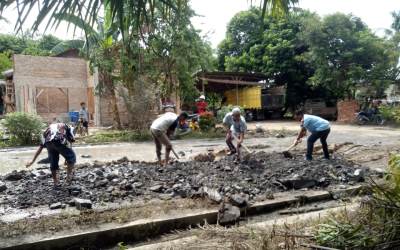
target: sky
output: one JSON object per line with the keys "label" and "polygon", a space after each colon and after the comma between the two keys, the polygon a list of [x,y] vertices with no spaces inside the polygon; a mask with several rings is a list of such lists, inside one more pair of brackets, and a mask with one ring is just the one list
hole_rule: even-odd
{"label": "sky", "polygon": [[[383,34],[383,30],[389,28],[392,22],[391,12],[400,10],[400,0],[300,0],[296,6],[305,9],[315,12],[322,16],[338,12],[349,14],[350,13],[361,18],[372,30],[378,34]],[[201,30],[202,35],[206,36],[213,48],[217,48],[218,44],[224,39],[225,35],[226,27],[231,18],[238,12],[248,9],[250,5],[250,0],[191,0],[191,6],[198,15],[191,20],[196,28]],[[12,33],[13,31],[16,19],[16,10],[10,10],[3,14],[11,23],[7,23],[0,21],[0,33]],[[57,30],[51,30],[47,32],[63,39],[73,39],[74,35],[71,29],[67,32],[67,25],[62,23]],[[33,23],[33,15],[26,23]],[[38,31],[43,34],[44,26]],[[78,32],[75,37],[83,36]]]}

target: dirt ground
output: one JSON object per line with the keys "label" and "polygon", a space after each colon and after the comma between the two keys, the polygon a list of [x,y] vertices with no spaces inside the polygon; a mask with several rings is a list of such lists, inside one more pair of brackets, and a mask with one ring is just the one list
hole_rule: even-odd
{"label": "dirt ground", "polygon": [[[387,163],[388,156],[390,152],[400,152],[400,147],[398,143],[400,136],[400,130],[388,127],[360,126],[332,124],[331,134],[328,139],[333,156],[338,158],[345,157],[345,159],[353,164],[377,170],[384,169]],[[90,167],[96,161],[110,162],[126,157],[133,162],[133,160],[150,162],[155,160],[154,146],[152,142],[144,142],[140,143],[122,143],[102,145],[79,145],[74,147],[78,157],[78,164],[90,163]],[[249,131],[250,137],[244,142],[253,150],[261,150],[267,153],[284,151],[294,140],[296,132],[299,130],[299,124],[295,122],[272,122],[268,121],[266,122],[249,124]],[[5,149],[0,151],[0,174],[4,174],[16,170],[21,170],[25,168],[24,163],[30,160],[37,148],[34,147]],[[208,149],[213,149],[217,152],[225,148],[225,144],[223,139],[214,139],[210,140],[177,140],[172,142],[177,152],[184,153],[183,160],[189,160],[200,153],[207,152]],[[52,213],[47,214],[37,213],[37,209],[34,211],[27,211],[24,213],[13,214],[9,221],[14,221],[25,218],[34,219],[42,216],[47,217]],[[298,159],[302,159],[301,155],[305,150],[305,141],[296,148],[296,154]],[[263,129],[268,131],[267,135],[261,135],[254,132],[257,124],[261,125]],[[316,143],[316,161],[320,158],[318,149],[319,143]],[[43,186],[48,186],[52,183],[48,180],[49,183],[43,182]],[[31,168],[44,167],[46,165],[36,165]],[[44,152],[39,159],[47,157]],[[163,205],[167,202],[160,198]],[[56,231],[60,230],[65,228],[60,226]],[[125,217],[132,219],[130,214]],[[231,168],[233,174],[236,168]],[[33,213],[37,217],[31,217]],[[53,223],[53,219],[48,223]],[[154,172],[151,176],[155,176]],[[120,213],[119,209],[116,213]]]}
{"label": "dirt ground", "polygon": [[[395,128],[370,126],[344,125],[333,123],[330,135],[328,139],[328,143],[333,144],[338,144],[350,142],[357,146],[351,152],[355,161],[359,160],[372,168],[377,167],[381,168],[386,165],[388,152],[399,150],[400,130]],[[108,161],[117,160],[123,157],[127,157],[131,160],[146,161],[155,161],[155,152],[153,142],[141,142],[139,143],[122,143],[99,145],[78,145],[74,146],[77,156],[78,163],[92,162],[96,160],[101,161]],[[281,151],[288,147],[295,140],[294,132],[300,128],[298,122],[278,121],[265,121],[263,122],[255,122],[249,124],[249,130],[254,130],[256,125],[259,124],[266,130],[271,131],[280,131],[290,135],[283,138],[276,138],[275,136],[265,137],[261,137],[255,135],[245,141],[245,145],[256,147],[261,145],[266,152]],[[25,168],[24,166],[32,157],[36,149],[35,147],[20,147],[0,150],[0,174],[11,172],[13,170],[21,170]],[[202,153],[211,148],[218,150],[225,148],[225,144],[223,139],[219,139],[203,140],[179,140],[173,141],[174,148],[185,153],[183,160],[189,160],[195,155]],[[305,141],[297,147],[300,150],[305,150]],[[47,157],[44,151],[39,159]],[[32,168],[39,167],[36,163]]]}

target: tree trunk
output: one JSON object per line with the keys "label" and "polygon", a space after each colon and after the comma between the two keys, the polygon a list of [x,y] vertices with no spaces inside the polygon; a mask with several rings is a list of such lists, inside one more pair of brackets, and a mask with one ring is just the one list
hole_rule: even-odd
{"label": "tree trunk", "polygon": [[118,107],[118,103],[114,87],[113,89],[111,89],[110,103],[111,105],[113,116],[113,127],[116,129],[122,129],[121,124]]}
{"label": "tree trunk", "polygon": [[118,103],[116,95],[115,87],[114,85],[110,74],[106,72],[101,72],[101,76],[103,81],[103,85],[105,88],[105,93],[108,98],[110,98],[109,101],[111,107],[112,113],[113,124],[113,128],[118,129],[122,129],[121,124],[118,107]]}

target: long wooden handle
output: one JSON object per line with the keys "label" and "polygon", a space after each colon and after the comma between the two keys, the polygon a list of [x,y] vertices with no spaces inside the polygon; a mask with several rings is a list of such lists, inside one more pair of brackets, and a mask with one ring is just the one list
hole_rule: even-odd
{"label": "long wooden handle", "polygon": [[[243,146],[243,147],[248,153],[252,153],[251,152],[247,146],[242,143],[241,146]],[[237,137],[232,133],[233,138],[237,141],[239,141]]]}
{"label": "long wooden handle", "polygon": [[292,145],[288,147],[285,151],[289,151],[295,147],[296,145],[297,147],[297,143],[293,143]]}
{"label": "long wooden handle", "polygon": [[180,159],[178,155],[172,147],[171,150],[177,159]]}

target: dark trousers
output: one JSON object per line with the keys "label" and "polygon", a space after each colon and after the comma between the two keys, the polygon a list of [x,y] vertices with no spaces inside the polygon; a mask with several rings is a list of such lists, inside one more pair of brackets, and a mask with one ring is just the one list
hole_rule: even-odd
{"label": "dark trousers", "polygon": [[329,129],[322,131],[314,132],[308,137],[307,142],[307,152],[306,156],[307,160],[312,160],[312,156],[314,145],[315,141],[316,142],[319,138],[322,145],[323,150],[325,159],[326,158],[327,159],[331,158],[329,156],[328,146],[326,141],[328,136],[330,132],[330,129]]}
{"label": "dark trousers", "polygon": [[53,172],[54,171],[59,169],[59,158],[60,154],[64,157],[68,165],[69,164],[75,164],[76,162],[76,157],[75,153],[71,148],[66,146],[66,145],[61,143],[58,141],[51,141],[44,144],[47,149],[50,162],[50,168]]}
{"label": "dark trousers", "polygon": [[229,149],[232,153],[236,153],[236,147],[234,146],[232,140],[233,142],[233,137],[231,133],[232,132],[228,132],[226,135],[226,144],[228,145]]}

